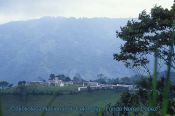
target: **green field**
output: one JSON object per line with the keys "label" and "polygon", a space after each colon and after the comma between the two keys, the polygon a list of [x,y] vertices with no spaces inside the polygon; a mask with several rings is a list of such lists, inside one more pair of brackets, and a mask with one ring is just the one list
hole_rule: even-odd
{"label": "green field", "polygon": [[[35,85],[36,86],[32,85],[34,86],[25,86],[25,91],[29,92],[30,93],[34,92],[38,93],[40,92],[44,93],[53,92],[58,92],[62,93],[74,91],[78,91],[78,89],[79,85],[72,85],[61,87],[53,86],[49,86]],[[3,89],[0,90],[2,94],[3,93],[15,93],[13,92],[18,91],[19,87],[20,86],[17,86],[15,87]]]}
{"label": "green field", "polygon": [[[115,104],[118,99],[119,99],[120,93],[112,90],[100,90],[98,91],[86,92],[82,92],[77,94],[71,95],[61,95],[57,96],[52,105],[51,106],[51,107],[55,107],[66,106],[66,107],[71,106],[83,107],[84,106],[93,107],[91,106],[103,107],[107,104],[112,103],[110,104]],[[53,97],[54,96],[48,95],[29,95],[24,101],[22,97],[13,95],[4,95],[6,96],[2,96],[1,100],[2,102],[3,116],[40,116],[41,114],[41,112],[40,111],[34,112],[18,112],[8,111],[11,106],[12,109],[12,106],[28,106],[26,107],[34,106],[45,107]],[[56,112],[48,112],[47,111],[46,116],[90,116],[96,116],[97,114],[96,112],[86,113],[82,111],[76,112],[77,111],[69,112],[64,111],[60,112],[58,111]]]}

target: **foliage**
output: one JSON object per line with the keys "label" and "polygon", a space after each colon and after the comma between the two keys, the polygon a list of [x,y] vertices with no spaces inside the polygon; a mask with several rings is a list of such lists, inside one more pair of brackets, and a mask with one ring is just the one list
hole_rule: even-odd
{"label": "foliage", "polygon": [[[157,104],[161,106],[161,115],[165,115],[168,114],[172,115],[174,112],[169,110],[172,105],[171,106],[172,100],[169,93],[173,93],[170,91],[171,85],[171,68],[175,68],[175,55],[174,51],[175,35],[175,0],[174,3],[171,9],[165,9],[160,6],[155,6],[155,7],[151,9],[151,13],[149,15],[145,10],[139,14],[138,21],[133,21],[135,20],[128,21],[127,25],[123,27],[121,27],[121,32],[117,32],[117,37],[120,37],[123,41],[124,39],[125,43],[121,48],[121,52],[116,54],[114,54],[114,59],[119,61],[123,61],[125,63],[126,67],[132,68],[141,66],[145,68],[149,74],[149,78],[151,76],[150,72],[146,65],[150,62],[147,57],[154,54],[154,65],[153,78],[150,78],[150,80],[143,80],[137,84],[143,85],[142,86],[139,90],[138,96],[143,95],[143,93],[142,88],[147,93],[146,96],[149,96],[149,101],[147,97],[141,101],[147,102],[149,105],[154,106]],[[158,59],[159,59],[163,60],[165,65],[167,65],[167,71],[166,78],[161,78],[161,82],[157,82],[158,63]],[[131,96],[123,94],[126,98],[131,98]],[[157,113],[149,113],[149,115],[154,115]],[[125,98],[124,101],[123,102],[127,100]],[[160,113],[156,115],[160,115]],[[151,85],[150,87],[148,86]]]}
{"label": "foliage", "polygon": [[92,90],[90,86],[88,86],[87,89],[88,92],[91,92]]}
{"label": "foliage", "polygon": [[75,73],[75,76],[73,78],[73,82],[76,83],[80,83],[84,82],[84,80],[78,72],[76,75]]}
{"label": "foliage", "polygon": [[[112,107],[121,106],[119,107],[125,106],[132,107],[136,106],[135,107],[139,106],[138,107],[146,105],[150,105],[149,104],[148,98],[149,99],[151,94],[153,93],[152,88],[147,85],[151,85],[151,84],[153,80],[150,80],[150,78],[141,78],[141,79],[137,81],[137,86],[139,89],[138,91],[134,92],[125,92],[121,94],[119,102],[118,102]],[[156,102],[156,106],[161,106],[163,103],[163,93],[164,95],[163,89],[165,86],[165,81],[166,81],[164,77],[161,78],[163,79],[157,80],[157,86],[156,90],[158,93],[157,98],[155,102]],[[171,89],[170,93],[172,93],[171,98],[167,98],[169,106],[168,104],[167,109],[167,114],[173,115],[175,112],[175,101],[174,96],[175,98],[175,93],[173,94],[174,89]],[[161,113],[160,109],[159,108],[157,112],[154,112],[154,115],[160,115]],[[130,112],[120,112],[120,114],[125,114],[125,115],[129,113]],[[171,84],[171,88],[173,87]],[[137,113],[139,112],[134,112]]]}
{"label": "foliage", "polygon": [[54,75],[56,74],[50,74],[49,79],[50,80],[54,80],[56,76]]}
{"label": "foliage", "polygon": [[71,81],[70,77],[68,77],[64,75],[57,75],[56,77],[60,80],[61,80],[66,82]]}
{"label": "foliage", "polygon": [[12,84],[10,84],[6,81],[0,81],[0,86],[3,90],[6,86],[7,87],[10,85]]}
{"label": "foliage", "polygon": [[18,86],[25,86],[26,85],[26,81],[19,81],[18,84]]}
{"label": "foliage", "polygon": [[[149,63],[149,59],[147,58],[148,54],[152,55],[153,54],[157,51],[157,57],[163,59],[165,64],[168,62],[168,57],[169,49],[167,49],[171,44],[171,36],[173,32],[173,28],[172,25],[175,15],[175,3],[169,11],[169,9],[165,9],[160,6],[155,6],[155,7],[151,9],[151,13],[149,15],[145,10],[140,13],[137,21],[133,20],[128,21],[127,25],[123,27],[121,27],[121,32],[117,31],[117,37],[118,37],[125,41],[125,44],[121,46],[121,52],[113,55],[115,60],[126,62],[125,63],[126,66],[132,68],[132,67],[145,66]],[[172,67],[175,68],[175,62],[173,62]],[[174,57],[175,55],[173,52],[172,56]]]}
{"label": "foliage", "polygon": [[113,85],[119,84],[120,81],[119,78],[111,78],[113,79],[108,79],[107,82],[109,84],[115,84]]}
{"label": "foliage", "polygon": [[59,80],[65,81],[66,82],[71,81],[70,77],[66,76],[63,74],[56,75],[54,74],[50,74],[48,81],[49,80],[55,80],[57,78]]}
{"label": "foliage", "polygon": [[106,76],[103,74],[97,74],[97,78],[99,79],[95,80],[95,81],[101,84],[107,84],[107,80],[108,81]]}

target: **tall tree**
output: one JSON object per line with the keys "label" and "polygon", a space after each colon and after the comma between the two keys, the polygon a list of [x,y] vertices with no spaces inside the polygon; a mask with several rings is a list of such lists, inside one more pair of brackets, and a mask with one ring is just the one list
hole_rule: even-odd
{"label": "tall tree", "polygon": [[[118,30],[116,33],[119,38],[125,41],[125,44],[121,46],[121,50],[120,53],[118,53],[114,54],[114,59],[118,61],[122,61],[125,62],[125,65],[130,68],[142,66],[142,67],[147,68],[147,64],[149,63],[148,55],[152,55],[155,53],[156,57],[162,59],[167,66],[168,63],[169,57],[169,46],[172,46],[173,22],[173,21],[175,17],[175,1],[173,5],[170,9],[165,8],[165,9],[160,6],[155,6],[155,7],[151,9],[151,13],[149,15],[144,9],[139,15],[138,20],[132,20],[128,21],[126,26],[122,27],[120,33]],[[175,68],[175,60],[174,60],[172,60],[171,67]],[[171,55],[173,59],[175,59],[175,56],[174,51]],[[174,43],[173,45],[173,50],[174,48]]]}
{"label": "tall tree", "polygon": [[[171,73],[171,68],[175,69],[175,55],[174,51],[175,39],[175,0],[174,3],[170,10],[165,8],[165,9],[160,6],[155,6],[155,7],[151,9],[151,13],[149,15],[145,10],[140,13],[137,21],[132,20],[128,22],[126,26],[122,27],[120,32],[117,31],[117,36],[123,40],[125,41],[125,43],[121,48],[121,52],[116,54],[114,54],[114,59],[116,60],[125,62],[125,65],[130,68],[138,67],[142,67],[147,68],[148,73],[149,71],[146,65],[149,63],[149,59],[146,57],[149,55],[153,55],[153,53],[155,58],[154,65],[154,74],[152,80],[151,97],[150,101],[155,103],[151,104],[154,106],[156,104],[158,96],[157,83],[157,75],[158,59],[159,59],[163,60],[165,65],[167,65],[167,72],[165,84],[163,92],[163,100],[161,108],[161,113],[162,115],[166,115],[168,113],[169,101],[171,101],[169,95],[171,83],[170,82]],[[149,114],[154,115],[154,112]]]}

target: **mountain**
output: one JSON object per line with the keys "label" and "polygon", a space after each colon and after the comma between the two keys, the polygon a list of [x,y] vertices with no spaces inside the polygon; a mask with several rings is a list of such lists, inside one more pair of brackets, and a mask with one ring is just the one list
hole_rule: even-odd
{"label": "mountain", "polygon": [[20,80],[36,80],[40,77],[47,79],[50,73],[60,74],[64,74],[71,77],[78,73],[85,79],[95,79],[97,74],[102,73],[109,77],[118,77],[122,76],[131,75],[132,71],[125,68],[123,64],[113,60],[113,53],[119,52],[120,47],[123,42],[116,38],[116,30],[119,30],[121,26],[125,25],[128,19],[121,19],[99,18],[80,18],[48,17],[44,17],[42,18],[33,20],[12,22],[5,24],[0,25],[0,80],[6,80],[12,82],[16,82]]}

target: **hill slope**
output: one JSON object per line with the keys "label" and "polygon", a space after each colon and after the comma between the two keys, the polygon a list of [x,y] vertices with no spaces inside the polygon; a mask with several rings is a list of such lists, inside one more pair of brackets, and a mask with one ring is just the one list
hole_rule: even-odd
{"label": "hill slope", "polygon": [[126,70],[122,63],[118,63],[113,60],[113,53],[120,50],[119,49],[122,42],[118,39],[116,39],[115,31],[119,29],[121,26],[125,25],[128,19],[119,19],[97,18],[79,18],[81,19],[57,17],[59,18],[44,17],[40,19],[34,20],[14,22],[9,23],[1,25],[0,26],[0,75],[1,73],[0,79],[15,82],[19,80],[36,80],[39,76],[43,78],[47,79],[50,73],[63,73],[69,76],[72,76],[77,73],[81,74],[83,78],[87,79],[91,79],[96,78],[97,73],[103,73],[108,76],[112,77],[130,75],[132,71]]}

